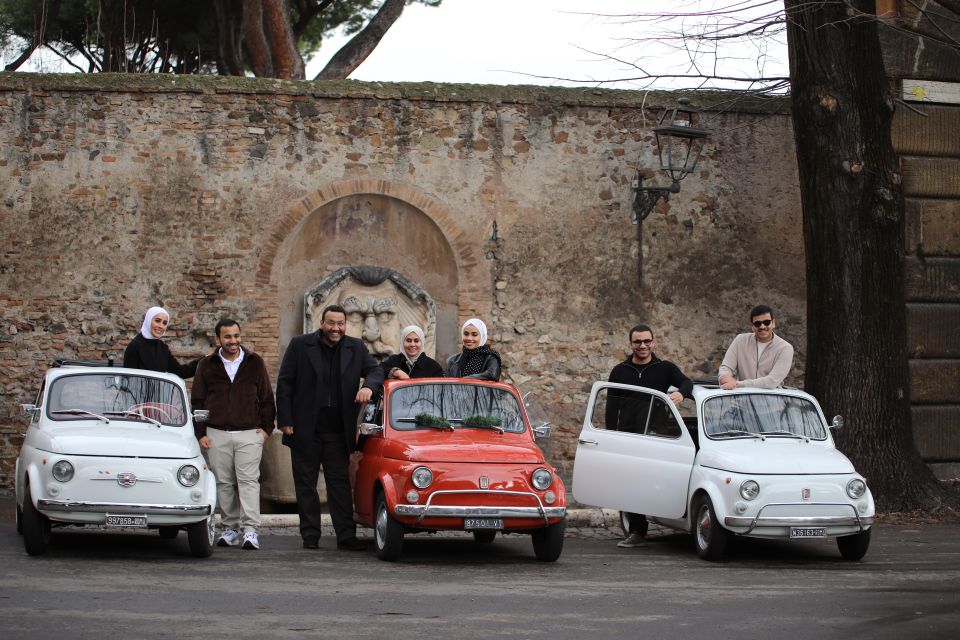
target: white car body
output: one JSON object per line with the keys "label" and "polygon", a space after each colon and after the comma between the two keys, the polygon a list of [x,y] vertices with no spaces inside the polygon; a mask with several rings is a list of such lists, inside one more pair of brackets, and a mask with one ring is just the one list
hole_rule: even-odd
{"label": "white car body", "polygon": [[[836,446],[815,398],[799,390],[742,388],[727,392],[715,386],[695,385],[696,418],[684,419],[666,395],[652,389],[598,381],[593,386],[576,454],[573,478],[573,495],[578,502],[647,516],[648,520],[693,534],[699,555],[710,560],[720,558],[729,535],[765,538],[836,538],[843,557],[857,560],[865,554],[876,510],[872,496],[864,483],[861,495],[852,498],[847,487],[852,485],[854,495],[864,480]],[[625,402],[622,394],[629,394],[631,403],[645,397],[646,427],[631,433],[610,425],[619,403]],[[748,480],[760,486],[757,494],[747,498],[740,490]]]}
{"label": "white car body", "polygon": [[[17,527],[30,554],[45,553],[51,528],[69,525],[99,525],[103,527],[160,529],[161,535],[174,538],[181,527],[187,529],[191,552],[196,556],[209,556],[212,548],[216,492],[215,479],[202,456],[194,431],[185,385],[179,377],[171,374],[114,367],[56,366],[47,371],[35,404],[23,406],[31,418],[16,465]],[[72,468],[72,474],[55,477],[54,468]]]}

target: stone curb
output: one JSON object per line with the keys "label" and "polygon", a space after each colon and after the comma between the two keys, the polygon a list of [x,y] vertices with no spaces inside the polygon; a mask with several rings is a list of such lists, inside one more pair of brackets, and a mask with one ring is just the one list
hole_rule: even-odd
{"label": "stone curb", "polygon": [[[567,526],[574,527],[602,528],[619,529],[619,513],[613,510],[605,509],[568,509],[567,514]],[[263,514],[261,518],[261,527],[269,528],[299,527],[299,519],[297,514]],[[323,513],[322,518],[322,526],[332,526],[329,514]]]}

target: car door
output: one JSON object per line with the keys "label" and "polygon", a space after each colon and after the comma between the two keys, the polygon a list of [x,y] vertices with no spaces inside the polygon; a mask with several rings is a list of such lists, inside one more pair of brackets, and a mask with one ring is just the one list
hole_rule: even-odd
{"label": "car door", "polygon": [[593,385],[576,453],[573,477],[573,495],[579,503],[666,518],[682,518],[685,512],[688,484],[695,456],[695,445],[676,408],[666,395],[651,389],[614,383],[598,382]]}

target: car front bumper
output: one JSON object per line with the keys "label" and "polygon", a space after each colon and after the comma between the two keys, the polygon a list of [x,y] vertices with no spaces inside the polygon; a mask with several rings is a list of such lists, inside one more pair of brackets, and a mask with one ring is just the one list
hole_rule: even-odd
{"label": "car front bumper", "polygon": [[38,509],[43,512],[72,513],[90,513],[101,514],[112,513],[129,515],[200,516],[210,515],[212,507],[208,504],[196,504],[192,505],[176,504],[147,504],[104,502],[38,499]]}
{"label": "car front bumper", "polygon": [[[549,519],[563,518],[566,514],[566,506],[545,506],[538,495],[530,492],[491,490],[454,490],[450,491],[436,491],[430,494],[426,504],[397,504],[394,509],[395,516],[416,517],[418,525],[424,518],[493,518],[542,519],[546,525]],[[433,505],[434,497],[469,496],[489,496],[501,499],[507,496],[516,497],[518,501],[536,502],[533,506],[510,505]]]}
{"label": "car front bumper", "polygon": [[833,528],[853,528],[862,531],[874,523],[875,519],[873,513],[861,515],[852,504],[813,504],[795,505],[799,509],[807,510],[822,507],[839,508],[843,510],[849,509],[849,514],[836,514],[832,515],[820,514],[802,515],[798,514],[764,515],[764,510],[790,508],[790,504],[767,504],[762,507],[755,516],[727,516],[722,520],[727,528],[747,528],[739,534],[749,535],[765,529],[769,531],[774,528],[788,530],[793,527],[806,528],[816,527]]}

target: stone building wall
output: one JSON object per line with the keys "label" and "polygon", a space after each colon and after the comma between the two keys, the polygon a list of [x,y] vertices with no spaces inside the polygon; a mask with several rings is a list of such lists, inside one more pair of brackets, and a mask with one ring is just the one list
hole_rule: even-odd
{"label": "stone building wall", "polygon": [[656,329],[658,355],[674,360],[690,375],[714,373],[731,337],[746,328],[746,312],[755,302],[768,302],[781,313],[781,332],[798,350],[789,383],[802,385],[805,303],[801,218],[791,124],[782,101],[731,104],[726,95],[692,96],[706,111],[702,124],[712,132],[699,169],[638,228],[630,223],[632,185],[639,163],[647,184],[667,181],[658,171],[651,128],[660,107],[674,103],[675,95],[604,90],[337,82],[317,83],[194,77],[0,74],[0,461],[0,490],[13,486],[12,468],[26,428],[16,403],[32,401],[41,372],[55,357],[118,358],[150,305],[161,304],[172,311],[170,347],[181,359],[207,352],[215,320],[227,314],[241,321],[245,343],[263,355],[274,375],[288,339],[302,330],[303,292],[340,267],[364,263],[394,269],[428,290],[437,303],[439,357],[451,353],[460,321],[475,315],[488,320],[492,345],[503,353],[506,379],[538,395],[556,429],[547,453],[568,474],[589,387],[627,354],[626,328],[644,320]]}

